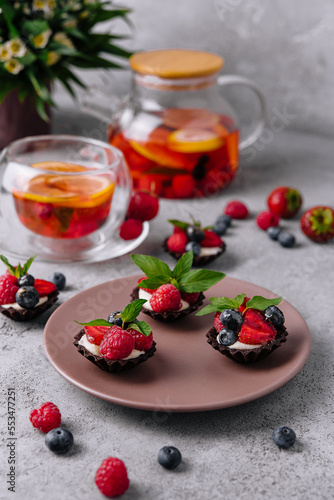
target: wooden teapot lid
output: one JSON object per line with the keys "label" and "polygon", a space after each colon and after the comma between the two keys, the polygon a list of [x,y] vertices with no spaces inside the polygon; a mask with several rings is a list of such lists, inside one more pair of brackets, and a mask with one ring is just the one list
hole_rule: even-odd
{"label": "wooden teapot lid", "polygon": [[180,49],[166,49],[162,50],[156,50],[139,52],[131,56],[129,60],[131,68],[137,73],[156,76],[162,78],[176,79],[189,78],[208,76],[218,72],[223,66],[224,62],[223,58],[215,54],[209,52],[203,51]]}

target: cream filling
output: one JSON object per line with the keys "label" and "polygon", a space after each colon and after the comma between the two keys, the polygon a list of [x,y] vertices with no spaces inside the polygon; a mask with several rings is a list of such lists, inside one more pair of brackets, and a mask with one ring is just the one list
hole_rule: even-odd
{"label": "cream filling", "polygon": [[[1,304],[1,307],[5,308],[5,309],[13,307],[15,310],[23,310],[26,308],[21,307],[16,301],[15,303],[5,304]],[[46,302],[47,302],[48,298],[47,296],[40,298],[39,302],[34,306],[34,308],[39,306]]]}
{"label": "cream filling", "polygon": [[[82,345],[84,347],[91,353],[97,356],[101,356],[99,346],[88,341],[86,334],[84,334],[78,342],[78,344]],[[126,358],[122,358],[122,360],[125,360],[134,359],[145,353],[145,351],[141,351],[136,349],[133,349],[131,353]]]}
{"label": "cream filling", "polygon": [[[257,348],[262,347],[262,344],[246,344],[239,341],[237,341],[233,344],[225,347],[241,350],[251,350]],[[219,344],[218,339],[218,334],[217,337],[217,341]]]}
{"label": "cream filling", "polygon": [[220,252],[221,247],[201,247],[201,251],[200,252],[199,257],[206,256],[215,255]]}
{"label": "cream filling", "polygon": [[[138,299],[146,299],[147,301],[144,305],[143,303],[143,307],[148,310],[153,311],[152,307],[149,301],[152,295],[144,290],[140,288],[139,289]],[[190,304],[182,299],[181,298],[182,307],[176,311],[178,311],[178,312],[189,308],[190,306]]]}

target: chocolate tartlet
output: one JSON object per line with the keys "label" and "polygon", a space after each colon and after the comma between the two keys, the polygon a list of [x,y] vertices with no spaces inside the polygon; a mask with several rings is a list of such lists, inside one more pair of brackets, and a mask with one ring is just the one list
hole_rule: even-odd
{"label": "chocolate tartlet", "polygon": [[288,332],[284,326],[276,328],[277,333],[275,339],[259,347],[252,349],[234,349],[230,346],[225,346],[218,343],[217,338],[218,332],[214,326],[206,333],[207,341],[213,348],[234,361],[245,364],[248,363],[252,363],[264,358],[278,348],[281,344],[287,340]]}
{"label": "chocolate tartlet", "polygon": [[[202,304],[205,297],[203,293],[199,291],[199,295],[197,301],[189,306],[189,308],[179,311],[170,311],[158,312],[149,310],[142,307],[141,311],[146,314],[150,316],[154,319],[163,322],[171,322],[184,317],[190,314],[199,309]],[[139,287],[135,287],[130,295],[132,300],[133,301],[139,298]]]}
{"label": "chocolate tartlet", "polygon": [[[223,240],[220,248],[219,251],[215,254],[203,256],[194,256],[192,265],[195,267],[200,266],[204,266],[213,261],[225,252],[226,246]],[[181,253],[170,251],[168,247],[167,242],[168,238],[166,238],[163,243],[163,249],[170,255],[177,260],[179,260],[183,254]]]}
{"label": "chocolate tartlet", "polygon": [[80,340],[85,333],[83,328],[74,338],[75,340],[73,344],[75,345],[79,353],[83,355],[84,357],[103,370],[112,373],[117,373],[122,371],[126,371],[133,368],[139,364],[146,361],[153,356],[156,350],[156,344],[154,340],[151,347],[149,350],[135,358],[126,360],[109,360],[97,355],[93,354],[82,345],[78,344]]}
{"label": "chocolate tartlet", "polygon": [[48,296],[48,300],[42,304],[38,306],[28,309],[20,309],[18,310],[13,307],[5,308],[0,305],[0,312],[7,317],[15,321],[22,322],[28,321],[40,315],[45,311],[51,307],[57,300],[59,294],[57,290],[55,290]]}

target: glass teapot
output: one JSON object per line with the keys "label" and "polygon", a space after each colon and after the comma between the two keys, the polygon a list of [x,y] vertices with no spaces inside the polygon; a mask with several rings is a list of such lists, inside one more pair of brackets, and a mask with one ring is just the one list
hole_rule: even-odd
{"label": "glass teapot", "polygon": [[[93,102],[96,95],[86,102],[85,108],[109,122],[107,131],[109,142],[122,151],[128,163],[132,176],[134,188],[148,190],[164,198],[192,198],[212,195],[227,186],[236,175],[239,163],[239,151],[252,144],[260,135],[265,123],[265,100],[262,93],[255,83],[243,77],[231,75],[222,76],[218,74],[225,61],[218,55],[209,52],[178,49],[166,49],[141,52],[134,54],[130,59],[130,66],[133,71],[133,81],[131,94],[109,115],[104,106],[99,109]],[[259,116],[248,136],[240,141],[238,121],[235,111],[222,97],[219,87],[235,84],[245,85],[255,91],[260,103],[260,111]]]}

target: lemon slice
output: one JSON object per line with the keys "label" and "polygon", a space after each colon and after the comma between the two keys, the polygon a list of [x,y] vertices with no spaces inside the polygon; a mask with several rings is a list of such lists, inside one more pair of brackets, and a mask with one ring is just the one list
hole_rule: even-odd
{"label": "lemon slice", "polygon": [[181,129],[171,133],[168,140],[168,145],[171,150],[184,153],[193,153],[213,151],[221,147],[224,143],[224,139],[212,131],[207,130],[186,128],[187,129]]}
{"label": "lemon slice", "polygon": [[161,166],[179,169],[180,168],[184,168],[186,163],[185,158],[170,151],[166,146],[150,144],[144,146],[135,141],[131,140],[130,139],[129,143],[134,150],[145,158],[152,161],[157,164]]}
{"label": "lemon slice", "polygon": [[68,163],[60,161],[43,161],[45,162],[40,162],[32,164],[31,167],[36,168],[41,170],[61,172],[78,172],[85,171],[88,169],[87,168],[81,165]]}

